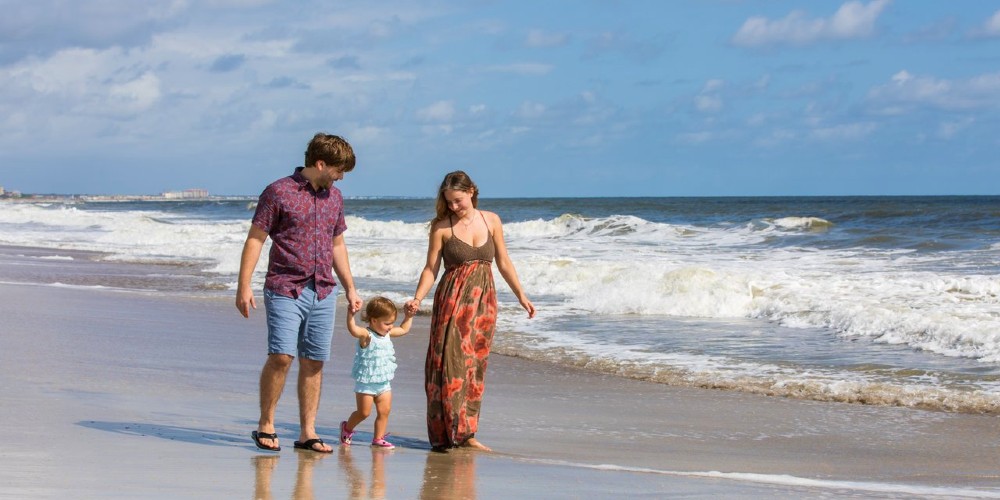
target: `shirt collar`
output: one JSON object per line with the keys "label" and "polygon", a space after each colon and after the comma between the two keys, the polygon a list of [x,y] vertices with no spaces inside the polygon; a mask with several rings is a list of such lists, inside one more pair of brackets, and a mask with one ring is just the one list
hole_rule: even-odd
{"label": "shirt collar", "polygon": [[326,189],[315,190],[310,182],[302,173],[304,167],[298,166],[300,167],[296,167],[291,177],[298,185],[300,189],[308,189],[314,192],[321,192]]}

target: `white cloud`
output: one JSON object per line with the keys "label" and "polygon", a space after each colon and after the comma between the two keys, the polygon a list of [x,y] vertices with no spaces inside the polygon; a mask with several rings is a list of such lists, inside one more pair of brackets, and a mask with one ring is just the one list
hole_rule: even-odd
{"label": "white cloud", "polygon": [[428,125],[421,127],[421,129],[425,135],[450,135],[453,131],[453,127],[450,125],[442,124],[440,125]]}
{"label": "white cloud", "polygon": [[153,72],[139,64],[133,65],[124,65],[119,62],[128,59],[128,55],[116,48],[106,50],[78,49],[74,48],[57,52],[47,59],[29,59],[7,68],[0,68],[0,90],[5,94],[26,96],[18,104],[23,109],[42,107],[58,111],[62,114],[128,115],[149,109],[159,101],[162,95],[160,78]]}
{"label": "white cloud", "polygon": [[541,30],[535,29],[528,32],[524,42],[524,46],[532,48],[547,48],[561,46],[565,45],[569,40],[569,36],[561,33],[548,33]]}
{"label": "white cloud", "polygon": [[975,37],[1000,37],[1000,10],[998,10],[980,26],[972,30],[970,34]]}
{"label": "white cloud", "polygon": [[796,131],[785,129],[775,129],[765,136],[757,138],[752,142],[757,146],[767,148],[777,147],[795,140],[799,137]]}
{"label": "white cloud", "polygon": [[707,92],[718,91],[724,86],[725,82],[720,79],[711,79],[707,81],[702,90],[702,92]]}
{"label": "white cloud", "polygon": [[719,94],[723,89],[725,82],[720,79],[709,79],[705,84],[700,92],[694,99],[695,108],[701,112],[712,113],[720,111],[723,107],[723,102],[722,98]]}
{"label": "white cloud", "polygon": [[383,136],[386,131],[383,127],[370,126],[363,126],[347,127],[345,134],[348,137],[352,144],[370,144],[376,142]]}
{"label": "white cloud", "polygon": [[813,129],[810,133],[811,138],[824,141],[831,141],[860,140],[868,136],[878,128],[874,123],[865,122],[861,123],[844,124]]}
{"label": "white cloud", "polygon": [[274,110],[267,109],[265,110],[261,110],[256,120],[255,120],[250,124],[250,128],[254,130],[267,132],[273,129],[277,123],[278,115]]}
{"label": "white cloud", "polygon": [[540,63],[511,63],[513,64],[493,65],[483,66],[478,69],[483,72],[504,73],[509,73],[525,75],[545,75],[552,71],[552,65]]}
{"label": "white cloud", "polygon": [[454,104],[450,101],[439,101],[417,111],[417,117],[424,121],[431,122],[444,122],[449,121],[455,116],[455,109]]}
{"label": "white cloud", "polygon": [[923,106],[951,110],[972,110],[982,108],[995,108],[1000,102],[1000,73],[992,73],[975,76],[967,79],[952,80],[936,78],[932,76],[917,76],[903,70],[893,75],[888,83],[872,88],[868,94],[868,101],[883,112],[902,112],[909,108]]}
{"label": "white cloud", "polygon": [[30,2],[1,2],[4,14],[0,19],[0,36],[4,43],[0,44],[0,54],[22,57],[26,54],[49,54],[68,47],[91,48],[128,47],[140,46],[148,42],[151,35],[171,24],[188,7],[187,2],[174,0],[151,0],[140,2],[125,0],[107,0],[80,2],[68,2],[61,0],[34,0]]}
{"label": "white cloud", "polygon": [[1000,9],[991,16],[991,17],[986,23],[984,27],[988,33],[995,35],[1000,35]]}
{"label": "white cloud", "polygon": [[721,110],[723,106],[722,100],[719,96],[713,95],[700,95],[695,97],[695,106],[699,111],[706,112],[717,112]]}
{"label": "white cloud", "polygon": [[519,118],[530,119],[537,118],[543,115],[547,109],[546,106],[540,103],[530,102],[523,102],[519,107],[516,113]]}
{"label": "white cloud", "polygon": [[679,142],[687,144],[702,144],[714,138],[714,134],[712,132],[705,131],[701,132],[694,132],[678,134],[675,138]]}
{"label": "white cloud", "polygon": [[830,18],[808,18],[803,11],[793,11],[781,19],[771,20],[762,16],[755,16],[747,19],[731,40],[735,45],[753,47],[779,45],[806,45],[827,40],[848,40],[868,37],[873,34],[875,21],[891,0],[874,0],[866,5],[857,0],[844,3]]}
{"label": "white cloud", "polygon": [[225,30],[221,29],[208,32],[181,31],[155,36],[149,48],[145,49],[148,53],[175,58],[179,57],[186,61],[212,61],[219,57],[234,53],[244,54],[247,59],[262,58],[280,58],[289,57],[296,41],[290,38],[258,40],[246,40],[244,32],[237,30]]}
{"label": "white cloud", "polygon": [[[40,94],[78,94],[83,92],[83,88],[97,78],[106,58],[103,52],[90,49],[69,49],[58,52],[48,59],[41,60],[33,59],[27,60],[1,72],[0,76],[9,83],[21,82]],[[111,58],[120,52],[115,48]]]}
{"label": "white cloud", "polygon": [[110,100],[128,111],[137,112],[145,110],[151,107],[159,100],[161,95],[159,78],[151,72],[147,72],[132,80],[111,86],[109,92]]}
{"label": "white cloud", "polygon": [[958,134],[972,125],[975,121],[975,119],[971,117],[956,121],[942,122],[939,126],[937,136],[942,139],[952,139]]}

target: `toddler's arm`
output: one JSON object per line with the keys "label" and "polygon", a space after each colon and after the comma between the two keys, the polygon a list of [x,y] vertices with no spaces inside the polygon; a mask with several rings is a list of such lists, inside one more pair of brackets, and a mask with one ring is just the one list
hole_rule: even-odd
{"label": "toddler's arm", "polygon": [[390,332],[390,336],[395,337],[404,335],[408,333],[412,325],[412,321],[415,313],[410,310],[407,307],[404,311],[405,318],[401,325],[397,327],[393,327]]}
{"label": "toddler's arm", "polygon": [[347,316],[346,325],[349,333],[354,337],[362,340],[363,341],[369,337],[369,334],[367,329],[360,326],[355,322],[355,314],[348,314]]}

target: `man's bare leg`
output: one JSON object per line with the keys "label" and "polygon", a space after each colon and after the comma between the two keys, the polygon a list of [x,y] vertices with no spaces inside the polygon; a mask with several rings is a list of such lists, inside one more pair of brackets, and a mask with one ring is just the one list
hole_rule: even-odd
{"label": "man's bare leg", "polygon": [[[287,373],[294,359],[291,355],[279,354],[269,354],[262,370],[260,380],[260,416],[257,429],[259,433],[275,433],[274,421],[276,408],[284,387]],[[261,445],[273,447],[279,446],[278,439],[260,437]]]}
{"label": "man's bare leg", "polygon": [[[303,443],[311,439],[315,439],[319,437],[315,429],[315,422],[318,411],[321,393],[324,361],[300,358],[299,365],[298,391],[300,418],[300,432],[299,441]],[[314,451],[327,452],[332,452],[332,447],[325,443],[313,445]]]}

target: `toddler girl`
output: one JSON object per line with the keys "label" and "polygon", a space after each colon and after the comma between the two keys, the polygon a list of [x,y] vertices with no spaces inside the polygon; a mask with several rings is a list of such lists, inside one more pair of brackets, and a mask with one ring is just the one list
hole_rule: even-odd
{"label": "toddler girl", "polygon": [[340,442],[350,446],[355,427],[370,415],[372,404],[376,407],[377,414],[374,425],[374,436],[370,446],[391,449],[395,446],[385,440],[388,419],[391,408],[391,393],[390,380],[394,377],[396,366],[395,355],[391,337],[406,335],[409,331],[414,313],[406,311],[404,320],[400,326],[394,326],[398,313],[397,306],[390,300],[383,297],[375,297],[368,302],[362,319],[368,323],[368,328],[362,328],[355,323],[354,315],[348,315],[347,327],[350,334],[358,340],[352,372],[354,378],[357,408],[346,421],[340,423]]}

